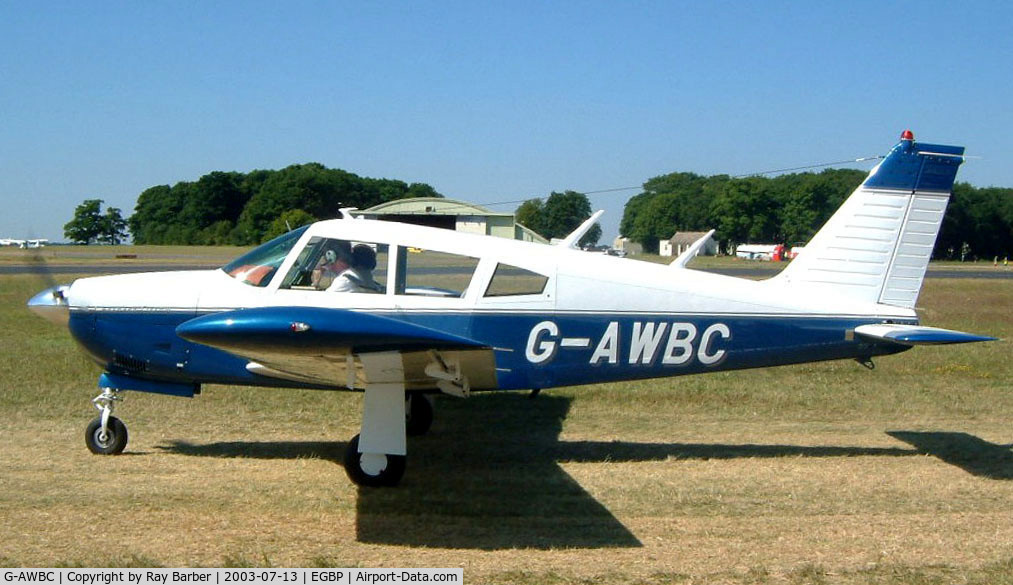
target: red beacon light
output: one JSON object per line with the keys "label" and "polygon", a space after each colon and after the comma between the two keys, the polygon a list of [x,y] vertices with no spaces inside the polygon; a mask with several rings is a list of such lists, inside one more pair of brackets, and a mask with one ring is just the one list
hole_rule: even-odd
{"label": "red beacon light", "polygon": [[908,129],[907,129],[902,132],[901,136],[901,140],[907,140],[912,141],[914,140],[914,136],[912,131]]}

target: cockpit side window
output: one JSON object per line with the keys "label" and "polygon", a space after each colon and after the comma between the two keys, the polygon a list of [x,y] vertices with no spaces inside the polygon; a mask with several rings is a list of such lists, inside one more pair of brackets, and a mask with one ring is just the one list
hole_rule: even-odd
{"label": "cockpit side window", "polygon": [[221,268],[229,275],[246,284],[258,287],[266,287],[269,283],[291,250],[309,226],[305,226],[289,232],[255,248]]}
{"label": "cockpit side window", "polygon": [[399,276],[396,282],[395,293],[401,295],[411,295],[450,298],[460,298],[464,296],[471,281],[479,261],[474,257],[417,248],[398,247],[398,266]]}
{"label": "cockpit side window", "polygon": [[386,287],[387,245],[331,238],[313,237],[301,252],[281,284],[282,289],[364,293],[383,293]]}

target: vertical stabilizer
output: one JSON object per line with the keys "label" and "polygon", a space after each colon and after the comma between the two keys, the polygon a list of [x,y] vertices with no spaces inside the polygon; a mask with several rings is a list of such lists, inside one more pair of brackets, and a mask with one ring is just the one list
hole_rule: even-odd
{"label": "vertical stabilizer", "polygon": [[957,170],[963,159],[964,147],[916,143],[910,131],[905,131],[901,140],[819,231],[800,254],[775,280],[788,284],[812,287],[815,292],[827,292],[846,296],[851,299],[911,308],[915,305],[948,201]]}

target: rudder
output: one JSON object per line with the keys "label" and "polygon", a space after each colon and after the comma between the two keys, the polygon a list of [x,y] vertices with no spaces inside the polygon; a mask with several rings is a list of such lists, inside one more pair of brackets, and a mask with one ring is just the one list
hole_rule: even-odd
{"label": "rudder", "polygon": [[843,295],[850,299],[914,308],[943,218],[957,170],[963,159],[964,147],[915,143],[911,131],[904,131],[900,141],[819,231],[794,261],[774,280],[786,284],[801,284],[821,292]]}

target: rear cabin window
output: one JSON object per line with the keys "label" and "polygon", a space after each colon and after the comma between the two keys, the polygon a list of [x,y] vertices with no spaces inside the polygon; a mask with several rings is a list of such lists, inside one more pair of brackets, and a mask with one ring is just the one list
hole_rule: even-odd
{"label": "rear cabin window", "polygon": [[478,263],[478,259],[468,256],[415,248],[399,247],[398,269],[401,273],[396,290],[396,294],[452,298],[464,297]]}
{"label": "rear cabin window", "polygon": [[485,293],[484,297],[496,297],[543,294],[549,277],[529,270],[501,263],[497,265],[493,276]]}

